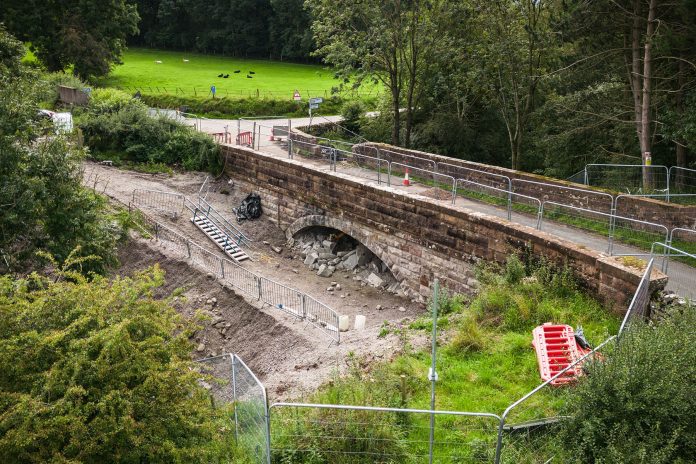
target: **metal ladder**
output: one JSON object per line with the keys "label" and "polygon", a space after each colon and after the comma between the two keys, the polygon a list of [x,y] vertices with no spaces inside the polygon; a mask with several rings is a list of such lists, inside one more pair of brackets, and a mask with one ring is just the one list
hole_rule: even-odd
{"label": "metal ladder", "polygon": [[251,258],[239,246],[242,239],[240,235],[239,241],[235,243],[230,236],[218,228],[212,220],[206,215],[198,210],[194,210],[194,214],[191,221],[214,242],[229,256],[236,262],[241,262]]}

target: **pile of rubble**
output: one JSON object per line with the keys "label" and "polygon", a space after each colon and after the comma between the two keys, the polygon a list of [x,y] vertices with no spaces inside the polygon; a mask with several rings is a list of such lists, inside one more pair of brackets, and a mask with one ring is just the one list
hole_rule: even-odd
{"label": "pile of rubble", "polygon": [[332,234],[321,232],[308,232],[294,239],[294,249],[299,252],[299,256],[310,269],[316,271],[318,276],[325,277],[330,277],[337,271],[345,271],[354,273],[353,279],[361,281],[362,286],[369,285],[373,287],[380,288],[395,294],[401,294],[400,286],[384,263],[367,248],[348,235],[338,233]]}

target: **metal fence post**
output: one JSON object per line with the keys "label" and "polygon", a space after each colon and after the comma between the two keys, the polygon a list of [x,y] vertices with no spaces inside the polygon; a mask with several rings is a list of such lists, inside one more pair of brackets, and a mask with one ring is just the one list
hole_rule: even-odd
{"label": "metal fence post", "polygon": [[257,300],[261,300],[262,296],[262,291],[261,278],[259,277],[255,277],[257,283],[258,295]]}
{"label": "metal fence post", "polygon": [[306,305],[306,296],[307,295],[303,294],[301,296],[301,302],[302,318],[303,320],[306,319],[307,314]]}
{"label": "metal fence post", "polygon": [[265,416],[265,426],[266,444],[265,442],[266,450],[266,464],[271,464],[271,436],[270,413],[270,406],[268,401],[267,388],[263,387],[264,400]]}
{"label": "metal fence post", "polygon": [[235,442],[239,443],[238,442],[238,428],[237,403],[236,380],[236,355],[232,353],[232,377],[233,395],[234,409],[233,413],[235,426]]}
{"label": "metal fence post", "polygon": [[224,279],[225,277],[224,267],[224,263],[223,259],[220,258],[220,262],[221,278]]}
{"label": "metal fence post", "polygon": [[191,251],[190,244],[189,240],[186,240],[185,243],[187,250],[187,256],[190,260],[191,258]]}
{"label": "metal fence post", "polygon": [[256,140],[256,123],[254,120],[253,124],[252,137],[252,144],[251,148],[254,149],[255,144]]}
{"label": "metal fence post", "polygon": [[[439,297],[439,280],[435,278],[433,293],[433,311],[432,316],[433,320],[432,333],[431,366],[429,374],[429,379],[431,382],[431,389],[430,410],[434,412],[435,406],[435,390],[437,378],[436,367],[437,332],[438,299]],[[435,419],[435,414],[431,413],[430,418],[429,445],[429,464],[433,464],[434,441]]]}
{"label": "metal fence post", "polygon": [[608,248],[607,252],[611,257],[613,254],[613,248],[614,234],[616,222],[616,213],[618,204],[618,200],[621,195],[617,195],[617,196],[613,198],[610,214],[609,234],[608,239]]}

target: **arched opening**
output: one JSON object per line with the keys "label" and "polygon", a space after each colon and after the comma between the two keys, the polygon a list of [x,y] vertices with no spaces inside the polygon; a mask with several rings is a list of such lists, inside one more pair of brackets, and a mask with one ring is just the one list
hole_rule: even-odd
{"label": "arched opening", "polygon": [[397,295],[401,290],[400,284],[392,273],[387,263],[375,252],[362,243],[358,239],[339,229],[325,225],[309,225],[298,230],[292,234],[293,248],[298,259],[303,260],[304,265],[322,277],[330,278],[337,274],[351,273],[354,280],[360,281],[362,286],[370,286],[383,289]]}

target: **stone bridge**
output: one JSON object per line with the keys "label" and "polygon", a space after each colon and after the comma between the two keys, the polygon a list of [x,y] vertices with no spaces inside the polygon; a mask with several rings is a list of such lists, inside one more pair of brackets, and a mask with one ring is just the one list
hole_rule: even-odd
{"label": "stone bridge", "polygon": [[[620,261],[532,228],[455,205],[447,205],[424,196],[380,185],[374,185],[350,174],[330,171],[328,167],[316,167],[297,159],[291,159],[238,146],[222,145],[226,173],[244,187],[260,193],[265,215],[278,224],[289,238],[305,228],[319,226],[335,229],[351,236],[363,244],[385,263],[410,297],[422,299],[429,296],[435,278],[452,291],[470,293],[475,289],[474,266],[480,261],[503,263],[511,253],[526,254],[545,259],[558,266],[569,266],[587,289],[618,312],[625,310],[641,278],[641,272],[623,265]],[[665,286],[666,278],[655,271],[653,275],[653,288]]]}

